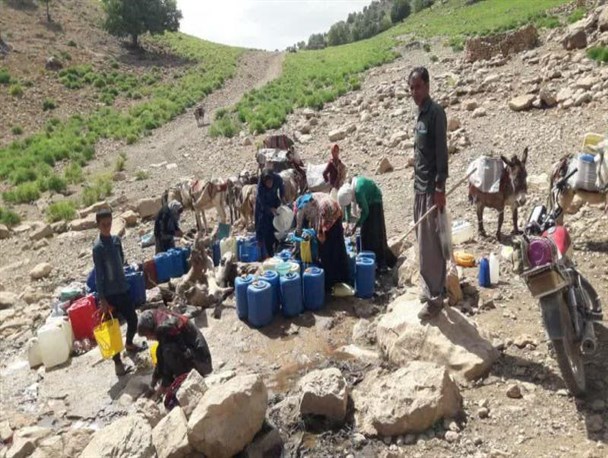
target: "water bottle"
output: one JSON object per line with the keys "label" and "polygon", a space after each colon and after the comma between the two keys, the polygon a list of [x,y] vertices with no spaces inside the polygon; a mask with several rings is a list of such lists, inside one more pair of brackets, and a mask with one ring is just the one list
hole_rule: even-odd
{"label": "water bottle", "polygon": [[490,282],[492,285],[496,285],[499,283],[500,273],[500,260],[498,255],[491,253],[489,260],[490,278]]}
{"label": "water bottle", "polygon": [[487,288],[491,286],[490,275],[490,271],[489,260],[485,257],[480,260],[479,267],[479,272],[478,276],[479,286],[482,287]]}

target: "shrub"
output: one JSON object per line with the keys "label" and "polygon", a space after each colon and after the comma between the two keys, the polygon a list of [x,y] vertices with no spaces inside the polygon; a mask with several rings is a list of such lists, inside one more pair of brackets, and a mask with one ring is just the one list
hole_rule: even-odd
{"label": "shrub", "polygon": [[18,83],[13,83],[9,88],[9,95],[13,96],[14,97],[21,97],[23,94],[23,90],[22,86]]}
{"label": "shrub", "polygon": [[50,205],[49,206],[46,211],[47,220],[52,223],[59,221],[69,221],[73,220],[76,216],[76,207],[73,201],[66,200],[55,202]]}
{"label": "shrub", "polygon": [[77,45],[75,41],[74,40],[70,40],[67,42],[67,46],[72,47],[77,47]]}
{"label": "shrub", "polygon": [[78,163],[72,162],[65,168],[64,173],[64,178],[68,184],[77,184],[83,181],[83,174],[81,166]]}
{"label": "shrub", "polygon": [[432,62],[438,62],[439,59],[438,56],[433,54],[433,55],[430,56],[431,63]]}
{"label": "shrub", "polygon": [[138,170],[135,175],[137,181],[142,181],[148,179],[150,175],[148,171],[144,170]]}
{"label": "shrub", "polygon": [[10,227],[19,224],[21,219],[18,214],[11,210],[6,208],[0,207],[0,223]]}
{"label": "shrub", "polygon": [[67,188],[67,182],[64,178],[59,176],[55,174],[51,174],[50,176],[40,179],[39,182],[40,182],[39,187],[41,191],[52,191],[58,193],[64,192]]}
{"label": "shrub", "polygon": [[586,13],[585,9],[583,8],[577,8],[568,16],[567,20],[568,24],[571,24],[576,22],[584,18]]}
{"label": "shrub", "polygon": [[601,62],[608,62],[608,47],[604,47],[601,46],[597,47],[593,47],[588,49],[587,52],[587,56],[591,59]]}
{"label": "shrub", "polygon": [[5,202],[18,204],[23,203],[30,203],[35,201],[40,198],[40,193],[39,184],[36,182],[28,182],[20,184],[11,190],[7,191],[3,193],[3,198]]}
{"label": "shrub", "polygon": [[4,69],[0,69],[0,84],[7,85],[11,82],[11,78],[9,72],[8,74],[8,70],[3,68]]}
{"label": "shrub", "polygon": [[425,52],[429,52],[431,51],[431,47],[430,44],[426,43],[423,44],[423,49]]}
{"label": "shrub", "polygon": [[538,28],[554,29],[561,25],[559,18],[555,16],[549,16],[543,13],[536,18],[534,22]]}
{"label": "shrub", "polygon": [[121,172],[125,170],[126,163],[127,159],[126,153],[122,152],[121,152],[117,158],[114,167],[115,172]]}
{"label": "shrub", "polygon": [[57,103],[52,99],[45,99],[43,102],[43,110],[46,111],[52,110],[56,108],[57,108]]}
{"label": "shrub", "polygon": [[112,182],[110,177],[106,175],[102,175],[94,179],[92,184],[85,186],[82,196],[82,202],[83,206],[87,207],[103,199],[108,196],[112,194]]}
{"label": "shrub", "polygon": [[460,52],[464,50],[464,38],[462,37],[454,37],[449,40],[449,45],[455,53],[456,52]]}
{"label": "shrub", "polygon": [[22,127],[17,125],[12,127],[11,131],[13,135],[19,135],[23,134],[23,129]]}

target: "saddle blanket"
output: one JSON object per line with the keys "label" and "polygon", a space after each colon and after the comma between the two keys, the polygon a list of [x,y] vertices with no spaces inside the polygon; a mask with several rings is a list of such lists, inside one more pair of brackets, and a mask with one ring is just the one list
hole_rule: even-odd
{"label": "saddle blanket", "polygon": [[470,164],[466,174],[470,174],[474,169],[478,169],[469,177],[469,183],[476,188],[485,193],[498,193],[500,189],[500,183],[504,170],[504,165],[502,159],[498,157],[481,156]]}

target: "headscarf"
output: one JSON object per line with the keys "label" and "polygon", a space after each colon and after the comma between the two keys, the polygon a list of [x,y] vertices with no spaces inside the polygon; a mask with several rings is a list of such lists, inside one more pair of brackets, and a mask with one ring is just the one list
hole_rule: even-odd
{"label": "headscarf", "polygon": [[169,209],[177,215],[178,215],[181,210],[183,209],[183,206],[179,201],[175,200],[171,200],[168,205]]}
{"label": "headscarf", "polygon": [[187,317],[163,308],[156,308],[158,309],[147,310],[141,313],[138,319],[137,333],[142,336],[146,334],[154,334],[157,338],[160,334],[169,335],[176,335],[180,333],[183,327],[188,321]]}
{"label": "headscarf", "polygon": [[300,210],[313,199],[313,197],[311,193],[307,193],[297,198],[297,199],[294,205],[294,211],[296,212]]}
{"label": "headscarf", "polygon": [[338,153],[340,149],[338,144],[334,144],[331,149],[331,153],[333,154],[336,149]]}
{"label": "headscarf", "polygon": [[341,207],[345,207],[351,204],[354,199],[354,187],[350,184],[346,183],[339,189],[338,194],[338,201]]}

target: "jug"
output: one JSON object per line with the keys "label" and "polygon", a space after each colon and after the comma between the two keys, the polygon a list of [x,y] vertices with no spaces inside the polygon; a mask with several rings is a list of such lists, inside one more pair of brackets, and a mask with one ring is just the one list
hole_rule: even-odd
{"label": "jug", "polygon": [[490,281],[493,286],[499,283],[500,271],[500,260],[498,255],[491,253],[489,260],[490,274]]}
{"label": "jug", "polygon": [[51,321],[40,328],[37,333],[38,341],[40,349],[40,354],[42,362],[47,369],[62,364],[68,360],[70,353],[70,349],[67,342],[66,333],[62,325],[57,321]]}
{"label": "jug", "polygon": [[455,221],[452,225],[452,244],[460,244],[472,240],[475,234],[473,226],[469,222],[465,221]]}

